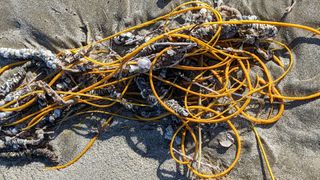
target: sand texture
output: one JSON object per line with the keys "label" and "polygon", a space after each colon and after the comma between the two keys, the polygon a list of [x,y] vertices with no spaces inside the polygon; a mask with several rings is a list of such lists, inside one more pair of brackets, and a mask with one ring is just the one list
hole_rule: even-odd
{"label": "sand texture", "polygon": [[[0,11],[0,47],[23,48],[33,48],[42,47],[56,52],[62,49],[78,47],[86,42],[102,38],[136,24],[152,19],[169,11],[182,2],[187,2],[180,0],[53,0],[42,1],[34,0],[1,0]],[[165,179],[187,179],[185,169],[177,165],[170,157],[168,141],[164,139],[163,135],[166,124],[141,123],[118,119],[99,139],[89,152],[75,164],[68,168],[60,171],[44,171],[45,165],[50,165],[46,160],[36,159],[31,161],[26,159],[10,160],[0,159],[0,179]],[[259,131],[269,157],[272,168],[277,179],[320,179],[320,99],[309,101],[295,102],[288,105],[283,117],[274,125],[259,127]],[[320,90],[320,37],[313,37],[311,33],[295,29],[280,28],[279,38],[293,49],[295,57],[294,68],[279,86],[281,91],[285,95],[300,96],[312,93]],[[320,4],[318,0],[298,0],[291,13],[284,15],[285,9],[291,4],[291,0],[225,0],[225,3],[238,9],[244,14],[255,14],[263,20],[282,21],[301,24],[316,27],[320,26]],[[269,179],[269,174],[262,163],[262,158],[258,152],[255,138],[252,132],[243,131],[241,135],[243,144],[243,149],[240,160],[235,169],[228,175],[226,179]],[[93,135],[89,131],[93,121],[82,118],[77,118],[83,123],[74,125],[66,131],[60,133],[57,139],[52,142],[58,149],[63,163],[75,156]],[[222,153],[214,148],[216,143],[213,139],[204,150],[210,157],[224,156],[223,160],[230,162],[233,157],[234,147]],[[277,73],[277,67],[272,70]]]}

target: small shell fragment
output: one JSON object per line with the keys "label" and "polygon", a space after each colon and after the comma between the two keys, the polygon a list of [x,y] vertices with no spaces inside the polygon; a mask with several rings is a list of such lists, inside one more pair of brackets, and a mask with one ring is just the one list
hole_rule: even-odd
{"label": "small shell fragment", "polygon": [[235,142],[234,139],[230,133],[224,133],[220,139],[218,139],[219,144],[223,147],[226,148],[227,148],[231,147],[234,143]]}
{"label": "small shell fragment", "polygon": [[140,59],[139,59],[137,63],[139,68],[142,70],[149,70],[151,65],[151,62],[149,58],[144,57]]}

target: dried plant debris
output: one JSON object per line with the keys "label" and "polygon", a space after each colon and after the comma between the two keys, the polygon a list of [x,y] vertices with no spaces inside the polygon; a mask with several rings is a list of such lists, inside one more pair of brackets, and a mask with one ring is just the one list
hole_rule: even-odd
{"label": "dried plant debris", "polygon": [[[275,76],[266,64],[270,62],[284,73],[291,68],[293,59],[285,60],[274,52],[281,48],[292,54],[285,45],[274,40],[278,32],[277,28],[271,22],[259,21],[256,15],[244,15],[237,9],[223,5],[221,1],[214,2],[216,9],[199,1],[184,4],[167,15],[134,27],[83,47],[54,53],[46,50],[0,48],[0,60],[16,62],[2,67],[0,73],[0,157],[44,156],[56,162],[59,158],[48,144],[54,137],[50,134],[56,131],[67,119],[81,115],[96,113],[142,121],[155,121],[164,123],[164,139],[171,140],[170,151],[175,160],[182,161],[197,175],[204,178],[215,178],[225,175],[233,168],[239,157],[241,143],[239,134],[231,120],[237,121],[238,115],[254,124],[268,124],[276,122],[284,111],[285,100],[296,100],[320,97],[319,92],[301,99],[283,96],[276,87],[285,74]],[[203,135],[198,127],[204,127],[212,135],[222,125],[225,133],[216,139],[220,147],[227,149],[237,148],[235,163],[218,174],[204,175],[200,169],[194,169],[202,144],[210,135]],[[73,163],[87,151],[92,144],[90,142],[80,155],[65,165],[52,167],[56,169],[64,168]],[[112,123],[109,117],[106,123],[102,123],[100,132]],[[280,25],[289,26],[285,22]],[[291,23],[289,27],[296,27]],[[320,33],[314,29],[314,33]]]}

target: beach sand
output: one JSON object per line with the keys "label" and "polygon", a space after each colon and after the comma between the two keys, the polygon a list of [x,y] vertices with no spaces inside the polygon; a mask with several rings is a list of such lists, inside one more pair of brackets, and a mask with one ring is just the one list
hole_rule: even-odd
{"label": "beach sand", "polygon": [[[2,0],[0,8],[0,47],[21,48],[45,48],[57,52],[62,49],[78,47],[88,40],[102,38],[136,24],[152,19],[169,11],[181,3],[187,1],[171,0],[59,0],[43,1],[31,0],[27,1],[19,0]],[[25,159],[0,161],[0,179],[186,179],[185,169],[177,165],[171,158],[169,152],[169,145],[162,135],[166,124],[141,123],[118,119],[99,139],[95,144],[78,162],[64,170],[56,171],[44,171],[45,164],[49,164],[44,160],[38,159],[30,161]],[[258,130],[264,143],[276,179],[319,179],[320,175],[320,99],[310,101],[294,102],[287,106],[283,117],[275,125],[258,127]],[[320,37],[312,37],[311,33],[294,29],[280,28],[279,38],[293,49],[295,57],[294,68],[279,86],[282,94],[297,96],[319,91],[320,87],[320,69],[319,65],[320,53]],[[263,20],[281,21],[301,24],[316,27],[320,26],[320,3],[316,0],[296,0],[297,4],[289,14],[284,15],[286,7],[291,6],[291,0],[225,0],[226,4],[238,9],[244,14],[255,14]],[[269,179],[268,173],[261,161],[261,157],[258,152],[255,138],[252,132],[242,133],[243,150],[239,162],[227,177],[229,179]],[[92,134],[76,126],[63,132],[53,142],[58,148],[63,162],[73,157],[85,146]],[[204,150],[212,156],[224,156],[209,147]],[[233,157],[231,153],[226,152],[226,159],[229,163]],[[85,121],[79,117],[78,121]],[[230,148],[230,152],[234,151],[234,148]]]}

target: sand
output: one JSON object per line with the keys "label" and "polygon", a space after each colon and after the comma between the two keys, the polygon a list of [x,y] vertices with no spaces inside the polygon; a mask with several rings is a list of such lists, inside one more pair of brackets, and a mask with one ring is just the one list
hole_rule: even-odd
{"label": "sand", "polygon": [[[156,17],[168,11],[184,1],[171,0],[59,0],[43,1],[31,0],[27,1],[19,0],[2,0],[0,8],[0,47],[21,48],[25,47],[32,48],[40,47],[55,51],[67,48],[78,47],[88,40],[99,39],[128,27]],[[46,161],[39,159],[31,161],[25,159],[0,161],[0,179],[187,179],[184,169],[177,166],[168,153],[168,142],[163,138],[164,124],[147,124],[119,119],[110,129],[106,131],[89,152],[73,166],[60,171],[43,171]],[[320,99],[311,101],[293,103],[287,106],[284,116],[275,125],[258,128],[268,154],[272,168],[277,179],[320,179],[320,113],[319,109]],[[320,53],[319,48],[320,42],[319,37],[314,37],[308,32],[292,29],[281,28],[279,38],[293,48],[296,60],[292,71],[279,86],[283,94],[296,96],[311,93],[320,89],[320,69],[319,65]],[[296,23],[316,27],[320,25],[320,4],[315,0],[297,0],[297,4],[289,14],[284,16],[285,9],[291,4],[291,0],[224,0],[228,4],[237,8],[244,14],[254,14],[264,20],[282,21]],[[239,162],[234,170],[228,175],[228,179],[269,179],[268,173],[261,164],[261,158],[258,153],[256,141],[252,132],[246,132],[241,135],[243,144],[243,151]],[[74,156],[88,141],[93,134],[75,127],[70,130],[64,131],[54,142],[58,147],[64,162]],[[214,157],[215,155],[224,156],[213,149],[214,142],[209,142],[205,152]],[[225,159],[230,161],[234,148],[230,148],[225,154]]]}

